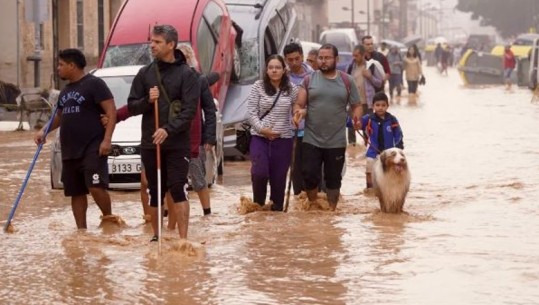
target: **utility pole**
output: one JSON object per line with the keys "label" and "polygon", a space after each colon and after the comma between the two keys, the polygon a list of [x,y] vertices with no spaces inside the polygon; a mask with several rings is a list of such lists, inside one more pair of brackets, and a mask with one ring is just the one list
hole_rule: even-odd
{"label": "utility pole", "polygon": [[370,26],[370,17],[371,13],[370,6],[370,0],[367,0],[367,34],[370,35],[371,35]]}
{"label": "utility pole", "polygon": [[351,24],[353,29],[355,30],[355,0],[351,0]]}

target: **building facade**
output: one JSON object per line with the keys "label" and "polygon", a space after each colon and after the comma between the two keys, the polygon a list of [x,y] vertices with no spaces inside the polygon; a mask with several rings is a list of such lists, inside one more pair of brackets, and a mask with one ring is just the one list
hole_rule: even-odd
{"label": "building facade", "polygon": [[[0,81],[15,84],[22,88],[35,87],[48,88],[57,87],[59,81],[55,77],[55,58],[58,50],[69,48],[79,48],[86,55],[89,67],[95,65],[102,49],[109,30],[116,14],[122,4],[122,0],[11,0],[3,1],[0,13],[0,43],[3,47],[3,52],[0,53]],[[40,17],[36,23],[36,14]]]}
{"label": "building facade", "polygon": [[329,28],[328,9],[328,0],[295,0],[294,3],[298,18],[298,37],[300,40],[307,41],[318,42],[320,34],[323,30]]}

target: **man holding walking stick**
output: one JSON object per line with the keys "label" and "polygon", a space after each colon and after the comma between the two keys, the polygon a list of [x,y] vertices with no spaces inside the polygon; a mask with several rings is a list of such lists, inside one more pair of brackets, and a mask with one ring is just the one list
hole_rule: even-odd
{"label": "man holding walking stick", "polygon": [[[62,180],[64,187],[64,194],[71,197],[72,209],[78,229],[87,229],[86,214],[88,205],[87,194],[91,194],[103,215],[103,219],[111,215],[111,199],[106,189],[108,185],[108,168],[107,159],[111,149],[111,142],[113,131],[115,126],[116,110],[112,94],[104,81],[90,74],[85,74],[86,59],[83,53],[77,49],[66,49],[59,52],[59,57],[57,70],[60,79],[70,81],[60,93],[58,101],[58,109],[51,123],[50,131],[61,126],[60,138],[62,157]],[[39,145],[45,141],[46,126],[34,135],[34,141]],[[100,116],[103,112],[113,121],[104,128],[101,123]]]}
{"label": "man holding walking stick", "polygon": [[[190,130],[191,122],[195,115],[200,93],[200,88],[197,76],[186,63],[185,56],[176,47],[178,40],[178,34],[176,29],[169,25],[157,25],[152,29],[150,46],[154,61],[140,70],[133,81],[128,100],[128,109],[131,116],[142,114],[141,158],[145,168],[150,196],[151,218],[154,235],[151,241],[159,241],[159,225],[162,215],[158,215],[158,202],[162,203],[165,193],[169,191],[174,201],[173,208],[169,213],[175,213],[177,217],[180,239],[187,239],[189,215],[189,205],[187,195],[187,178],[190,156]],[[158,109],[157,116],[153,108]],[[163,176],[158,178],[158,171]],[[162,185],[157,185],[160,178]],[[161,155],[156,155],[159,150]],[[160,164],[156,161],[160,158]],[[155,117],[158,117],[157,124]]]}

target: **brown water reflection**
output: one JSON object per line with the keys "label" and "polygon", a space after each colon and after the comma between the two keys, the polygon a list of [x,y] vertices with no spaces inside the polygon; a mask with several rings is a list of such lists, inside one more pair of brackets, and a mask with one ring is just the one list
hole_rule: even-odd
{"label": "brown water reflection", "polygon": [[[61,191],[50,191],[48,170],[50,147],[45,146],[14,220],[15,234],[2,234],[0,253],[0,303],[9,304],[411,304],[537,304],[539,299],[539,212],[536,200],[539,196],[539,140],[538,129],[539,105],[530,103],[531,93],[523,89],[508,94],[501,88],[466,89],[460,86],[455,71],[445,78],[428,69],[429,85],[423,88],[419,104],[409,107],[404,97],[400,105],[392,105],[389,110],[398,117],[404,129],[406,150],[412,173],[412,185],[405,207],[408,214],[388,215],[379,213],[376,199],[363,196],[365,162],[361,146],[349,148],[341,202],[336,213],[302,210],[294,198],[288,214],[257,212],[241,216],[237,211],[240,195],[250,196],[249,167],[246,162],[227,162],[223,179],[211,188],[213,216],[203,217],[198,199],[193,193],[190,237],[194,248],[186,250],[177,244],[176,233],[165,231],[162,254],[158,256],[155,246],[148,243],[152,230],[143,223],[137,192],[112,192],[114,211],[127,222],[125,228],[101,223],[96,205],[90,205],[87,232],[76,232],[69,205]],[[5,220],[35,152],[30,132],[0,132],[0,219]]]}

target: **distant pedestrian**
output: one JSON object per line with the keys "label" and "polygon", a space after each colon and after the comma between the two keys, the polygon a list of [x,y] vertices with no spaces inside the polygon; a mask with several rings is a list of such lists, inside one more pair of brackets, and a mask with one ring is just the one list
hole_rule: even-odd
{"label": "distant pedestrian", "polygon": [[335,210],[339,200],[341,183],[347,143],[345,134],[346,126],[347,107],[350,107],[350,114],[357,130],[361,127],[359,122],[362,112],[358,90],[353,78],[349,75],[336,69],[336,64],[338,60],[338,50],[333,44],[324,44],[319,50],[318,59],[320,66],[320,70],[305,78],[300,88],[298,98],[294,107],[294,121],[297,126],[302,118],[306,117],[305,126],[305,133],[303,141],[303,172],[307,196],[310,202],[317,200],[318,187],[321,177],[322,163],[324,167],[324,177],[327,189],[327,198],[331,209]]}
{"label": "distant pedestrian", "polygon": [[413,47],[409,47],[406,55],[404,59],[404,69],[406,76],[408,91],[409,95],[409,102],[414,103],[416,102],[417,87],[418,87],[419,80],[422,75],[422,67],[418,57]]}
{"label": "distant pedestrian", "polygon": [[394,90],[396,90],[397,96],[397,102],[400,101],[402,85],[402,79],[404,63],[402,56],[399,51],[398,47],[392,46],[389,53],[387,57],[389,62],[390,66],[391,73],[389,81],[389,89],[390,101],[393,102],[394,94]]}
{"label": "distant pedestrian", "polygon": [[270,199],[273,203],[271,207],[272,211],[282,211],[283,207],[287,174],[291,162],[293,143],[293,137],[291,116],[292,112],[292,106],[297,97],[298,89],[289,79],[285,69],[285,60],[279,55],[272,55],[267,58],[263,79],[255,82],[247,99],[248,118],[251,128],[250,158],[251,162],[251,178],[253,194],[253,201],[261,206],[266,203],[268,181],[270,186]]}
{"label": "distant pedestrian", "polygon": [[514,54],[511,49],[511,45],[506,45],[504,51],[503,59],[504,75],[504,80],[506,88],[506,90],[511,90],[512,85],[512,81],[511,79],[512,73],[516,66],[516,59]]}
{"label": "distant pedestrian", "polygon": [[[107,189],[109,181],[108,168],[108,155],[111,150],[111,139],[115,127],[116,111],[112,93],[103,80],[85,72],[86,60],[84,55],[79,49],[66,49],[59,52],[57,72],[60,78],[69,82],[59,95],[58,102],[58,109],[50,127],[51,131],[61,126],[60,138],[62,158],[62,178],[65,196],[71,197],[71,204],[76,224],[78,229],[87,229],[86,215],[88,206],[87,194],[90,193],[100,210],[104,218],[111,215],[111,200]],[[101,124],[100,117],[101,112],[111,118],[111,123],[105,127]],[[34,141],[39,145],[43,140],[45,126],[34,137]]]}
{"label": "distant pedestrian", "polygon": [[377,89],[383,84],[384,74],[380,70],[376,68],[373,58],[367,62],[365,59],[366,49],[365,45],[358,45],[354,47],[353,56],[353,60],[347,70],[348,74],[352,75],[357,86],[360,96],[363,114],[372,113],[372,100]]}
{"label": "distant pedestrian", "polygon": [[[211,209],[210,194],[206,177],[206,152],[212,152],[216,143],[216,107],[209,86],[208,78],[198,71],[198,63],[193,49],[188,44],[181,44],[178,48],[184,55],[186,59],[186,63],[190,66],[193,72],[198,76],[200,88],[199,108],[196,113],[191,123],[190,133],[191,141],[191,152],[188,175],[192,188],[197,194],[202,207],[203,215],[207,215],[211,214]],[[174,231],[177,221],[175,213],[169,213],[167,228]],[[166,198],[169,209],[170,211],[173,204],[172,196],[169,191]]]}
{"label": "distant pedestrian", "polygon": [[376,88],[376,92],[384,91],[385,87],[385,81],[389,80],[391,72],[390,68],[389,63],[385,55],[379,52],[374,49],[374,41],[372,36],[369,35],[362,37],[362,43],[366,49],[365,58],[368,61],[372,59],[378,62],[382,65],[384,72],[384,81],[381,86]]}
{"label": "distant pedestrian", "polygon": [[319,69],[318,60],[317,62],[318,54],[318,50],[316,49],[312,49],[314,50],[309,51],[306,61],[311,67],[314,71],[318,70]]}
{"label": "distant pedestrian", "polygon": [[[314,70],[307,64],[303,62],[303,49],[298,43],[291,43],[286,45],[283,51],[284,57],[288,67],[288,74],[291,82],[296,85],[300,85],[306,75],[310,75]],[[302,161],[302,145],[304,133],[304,120],[302,120],[297,128],[297,137],[294,154],[294,162],[292,172],[292,182],[294,195],[298,195],[305,190],[304,185],[304,180],[301,169]]]}

